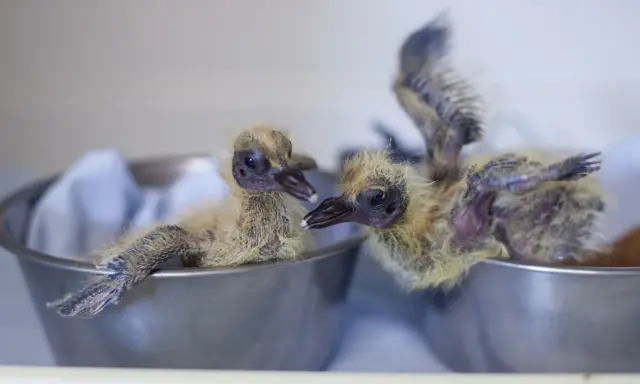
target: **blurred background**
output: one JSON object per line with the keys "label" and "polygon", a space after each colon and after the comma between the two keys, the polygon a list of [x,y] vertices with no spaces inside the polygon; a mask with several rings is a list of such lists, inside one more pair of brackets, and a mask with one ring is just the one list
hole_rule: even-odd
{"label": "blurred background", "polygon": [[[374,145],[380,142],[369,126],[377,119],[396,129],[402,142],[420,147],[419,137],[389,91],[401,39],[444,9],[449,9],[454,25],[454,56],[458,67],[474,79],[496,113],[517,113],[522,123],[534,129],[536,142],[584,148],[603,148],[640,128],[640,75],[637,50],[639,3],[633,0],[460,0],[456,1],[416,0],[172,0],[0,0],[0,165],[27,170],[34,176],[61,170],[90,148],[118,147],[128,157],[217,150],[223,148],[229,130],[259,121],[273,122],[290,129],[296,148],[314,155],[323,167],[335,167],[340,146]],[[520,140],[512,133],[501,133],[494,144],[508,147]]]}

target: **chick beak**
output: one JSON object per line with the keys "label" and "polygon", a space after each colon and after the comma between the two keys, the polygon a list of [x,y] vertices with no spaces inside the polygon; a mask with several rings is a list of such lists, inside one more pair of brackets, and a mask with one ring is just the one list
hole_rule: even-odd
{"label": "chick beak", "polygon": [[285,168],[276,173],[274,178],[277,184],[278,183],[282,190],[299,199],[308,201],[314,204],[317,200],[318,196],[314,188],[306,179],[304,175],[300,170],[293,168]]}
{"label": "chick beak", "polygon": [[350,204],[346,202],[341,198],[327,198],[317,208],[307,214],[303,219],[301,223],[301,227],[306,230],[315,229],[320,229],[344,222],[348,221],[354,210]]}

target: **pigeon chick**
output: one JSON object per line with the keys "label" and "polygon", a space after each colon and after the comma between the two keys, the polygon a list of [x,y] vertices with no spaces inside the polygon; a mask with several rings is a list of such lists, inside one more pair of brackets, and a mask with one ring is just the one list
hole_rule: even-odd
{"label": "pigeon chick", "polygon": [[512,258],[541,262],[550,262],[580,255],[592,233],[596,215],[603,210],[602,196],[592,186],[588,175],[599,169],[599,161],[593,160],[598,154],[578,155],[556,161],[549,160],[549,154],[532,152],[529,156],[509,154],[486,159],[471,159],[461,180],[449,185],[432,182],[411,165],[392,162],[385,151],[362,151],[348,160],[341,175],[341,196],[325,199],[318,207],[306,215],[300,225],[307,230],[326,227],[344,222],[353,222],[365,225],[374,256],[405,288],[424,288],[434,286],[453,286],[473,264],[488,258]]}
{"label": "pigeon chick", "polygon": [[454,182],[460,178],[460,154],[463,146],[479,141],[482,135],[484,122],[481,98],[473,89],[470,83],[457,73],[449,63],[450,40],[451,28],[447,13],[442,13],[408,36],[403,42],[399,50],[398,69],[392,88],[398,102],[419,130],[426,143],[426,166],[428,178],[435,182]]}
{"label": "pigeon chick", "polygon": [[303,175],[302,170],[315,168],[315,162],[308,157],[292,153],[292,145],[285,133],[268,126],[256,126],[245,130],[236,137],[233,146],[233,155],[222,168],[222,175],[228,183],[230,191],[227,197],[218,202],[187,213],[180,218],[177,225],[160,225],[140,233],[123,237],[113,245],[98,253],[97,267],[107,273],[95,277],[84,288],[47,305],[53,308],[62,316],[93,317],[109,305],[117,304],[125,292],[143,280],[160,264],[174,257],[181,257],[183,266],[196,267],[226,267],[277,260],[290,260],[296,258],[311,239],[300,227],[299,223],[305,211],[299,200],[314,202],[318,199],[316,192]]}

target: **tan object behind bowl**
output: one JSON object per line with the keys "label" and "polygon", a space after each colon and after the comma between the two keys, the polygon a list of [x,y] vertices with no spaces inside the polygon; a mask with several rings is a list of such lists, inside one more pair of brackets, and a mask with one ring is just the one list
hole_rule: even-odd
{"label": "tan object behind bowl", "polygon": [[575,266],[606,267],[627,267],[640,266],[640,226],[626,233],[615,241],[612,251],[608,253],[603,252],[585,262],[579,263],[575,261],[571,261],[564,263],[564,265]]}

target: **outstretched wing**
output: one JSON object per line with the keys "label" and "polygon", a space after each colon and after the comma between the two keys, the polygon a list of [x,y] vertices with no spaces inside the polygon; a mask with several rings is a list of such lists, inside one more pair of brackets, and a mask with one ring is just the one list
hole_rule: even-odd
{"label": "outstretched wing", "polygon": [[441,14],[407,37],[400,48],[399,59],[399,72],[393,86],[393,90],[400,105],[409,116],[424,137],[427,147],[427,163],[430,177],[435,181],[447,179],[456,180],[459,176],[459,158],[462,147],[479,140],[482,136],[483,126],[481,100],[469,83],[459,76],[447,63],[450,41],[450,23],[446,14]]}

